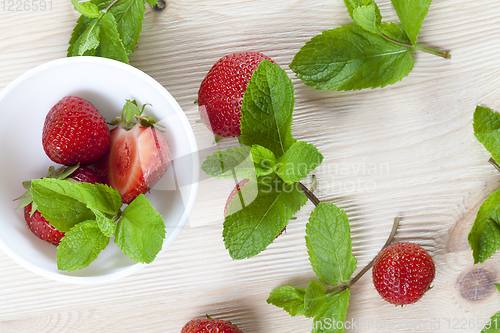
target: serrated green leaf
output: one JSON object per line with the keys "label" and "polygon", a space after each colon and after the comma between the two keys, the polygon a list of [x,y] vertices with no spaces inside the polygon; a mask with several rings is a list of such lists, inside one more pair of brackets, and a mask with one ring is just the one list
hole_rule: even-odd
{"label": "serrated green leaf", "polygon": [[245,178],[250,179],[255,178],[256,173],[251,153],[251,148],[247,146],[240,146],[229,148],[223,151],[216,151],[211,155],[207,156],[206,160],[202,163],[201,169],[207,174],[218,179],[231,179],[235,178],[240,179]]}
{"label": "serrated green leaf", "polygon": [[71,49],[72,53],[71,56],[81,56],[86,55],[90,52],[94,51],[99,46],[100,42],[100,20],[94,19],[88,26],[84,32],[80,35],[73,45]]}
{"label": "serrated green leaf", "polygon": [[267,148],[273,152],[276,157],[282,156],[295,141],[291,134],[292,115],[294,106],[294,94],[293,85],[286,72],[277,65],[265,60],[263,60],[253,74],[243,98],[241,112],[242,116],[241,123],[241,135],[239,138],[240,143],[248,146],[259,145]]}
{"label": "serrated green leaf", "polygon": [[145,0],[121,0],[109,9],[109,13],[113,14],[117,24],[117,28],[126,52],[127,56],[133,53],[142,29],[142,22],[144,18],[145,8]]}
{"label": "serrated green leaf", "polygon": [[37,183],[40,181],[45,181],[46,179],[41,180],[36,180],[32,181],[31,193],[33,197],[33,201],[37,206],[40,212],[57,230],[65,232],[69,231],[72,227],[81,222],[88,220],[94,220],[95,216],[91,210],[87,208],[86,204],[78,201],[68,196],[59,193],[51,188]]}
{"label": "serrated green leaf", "polygon": [[[77,23],[73,30],[69,43],[70,44],[67,51],[67,56],[69,57],[73,56],[73,51],[74,45],[79,38],[88,28],[95,20],[95,19],[88,18],[82,15],[81,15],[77,21]],[[95,48],[94,50],[88,51],[83,55],[94,55],[91,53],[95,52]]]}
{"label": "serrated green leaf", "polygon": [[309,221],[306,227],[306,245],[308,249],[309,257],[312,267],[321,282],[333,286],[345,282],[350,278],[356,267],[356,260],[352,254],[350,231],[349,221],[345,212],[332,204],[324,203],[320,203],[311,214]]}
{"label": "serrated green leaf", "polygon": [[289,286],[285,286],[277,289],[271,292],[269,297],[266,303],[274,305],[288,312],[291,316],[304,315],[304,298],[306,289],[301,289]]}
{"label": "serrated green leaf", "polygon": [[500,333],[500,312],[498,312],[491,317],[490,320],[485,326],[481,332],[482,333]]}
{"label": "serrated green leaf", "polygon": [[[393,44],[380,36],[369,32],[357,25],[353,24],[326,31],[307,42],[295,56],[290,66],[297,76],[307,84],[322,90],[354,90],[381,87],[395,83],[407,76],[413,67],[414,61],[410,48]],[[381,23],[384,33],[399,41],[404,42],[408,41],[407,37],[401,27],[395,24]]]}
{"label": "serrated green leaf", "polygon": [[289,148],[285,154],[278,159],[278,162],[276,172],[281,179],[287,183],[291,184],[299,181],[305,177],[317,167],[320,165],[323,160],[322,154],[312,145],[302,141],[297,141]]}
{"label": "serrated green leaf", "polygon": [[500,247],[500,189],[499,189],[489,195],[489,196],[480,207],[475,220],[468,237],[469,244],[473,252],[474,263],[483,262],[494,254]]}
{"label": "serrated green leaf", "polygon": [[155,258],[161,249],[165,235],[165,226],[162,217],[152,206],[147,198],[142,193],[128,205],[124,210],[119,221],[116,229],[115,242],[128,257],[138,262],[145,263],[151,263]]}
{"label": "serrated green leaf", "polygon": [[344,0],[346,6],[351,17],[359,26],[368,31],[375,34],[380,34],[382,15],[381,17],[380,11],[376,3],[372,0]]}
{"label": "serrated green leaf", "polygon": [[306,317],[310,318],[314,318],[319,312],[322,307],[323,307],[327,300],[326,291],[324,286],[320,283],[311,279],[310,281],[304,297],[304,306],[305,310],[304,313]]}
{"label": "serrated green leaf", "polygon": [[122,205],[122,201],[119,192],[103,184],[95,184],[76,182],[75,183],[64,180],[48,178],[32,180],[31,191],[34,203],[36,203],[41,214],[57,229],[65,232],[78,223],[87,220],[93,220],[96,218],[93,212],[99,211],[109,218],[116,216]]}
{"label": "serrated green leaf", "polygon": [[473,117],[473,123],[474,133],[479,142],[481,142],[490,153],[495,161],[500,162],[500,114],[486,107],[477,106]]}
{"label": "serrated green leaf", "polygon": [[156,0],[146,0],[147,3],[152,7],[156,5],[158,1]]}
{"label": "serrated green leaf", "polygon": [[423,22],[427,14],[432,0],[392,0],[393,5],[396,11],[401,23],[409,38],[412,45],[415,45]]}
{"label": "serrated green leaf", "polygon": [[252,160],[253,160],[255,167],[256,176],[259,177],[269,175],[274,171],[277,160],[273,152],[266,148],[259,145],[254,145],[251,149]]}
{"label": "serrated green leaf", "polygon": [[94,4],[90,1],[79,3],[78,0],[70,0],[73,5],[76,11],[77,11],[84,16],[90,18],[97,18],[99,15],[99,8]]}
{"label": "serrated green leaf", "polygon": [[226,216],[224,223],[223,235],[226,248],[233,259],[242,259],[251,257],[263,251],[267,246],[273,242],[276,237],[283,229],[296,212],[307,202],[307,198],[300,188],[296,186],[286,184],[277,177],[272,183],[261,183],[257,184],[257,194],[255,199],[249,204],[240,210],[230,215]]}
{"label": "serrated green leaf", "polygon": [[326,301],[322,308],[318,312],[314,319],[312,333],[343,333],[345,326],[345,320],[349,301],[350,291],[348,289],[342,292],[328,296]]}
{"label": "serrated green leaf", "polygon": [[119,35],[117,28],[117,24],[113,15],[109,12],[103,16],[101,24],[101,32],[100,39],[101,37],[100,48],[100,56],[103,57],[112,59],[123,62],[129,65],[128,57],[123,44]]}
{"label": "serrated green leaf", "polygon": [[500,293],[500,284],[495,284],[495,288],[496,287],[498,292]]}
{"label": "serrated green leaf", "polygon": [[96,217],[96,221],[98,226],[103,234],[108,237],[112,237],[115,233],[116,225],[113,218],[111,218],[99,210],[92,207],[89,208],[92,210]]}
{"label": "serrated green leaf", "polygon": [[97,258],[99,254],[109,243],[109,237],[106,237],[101,231],[96,221],[90,220],[79,223],[68,231],[62,239],[57,249],[57,254],[56,256],[58,269],[65,271],[74,271],[87,267]]}

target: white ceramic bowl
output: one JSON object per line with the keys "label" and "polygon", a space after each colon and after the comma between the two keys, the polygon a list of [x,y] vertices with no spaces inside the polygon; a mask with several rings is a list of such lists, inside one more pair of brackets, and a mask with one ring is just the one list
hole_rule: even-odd
{"label": "white ceramic bowl", "polygon": [[50,108],[66,95],[74,95],[89,100],[108,121],[119,115],[126,99],[136,99],[140,104],[151,103],[146,112],[166,127],[165,135],[170,146],[173,163],[168,172],[147,196],[155,208],[164,218],[167,233],[160,255],[173,243],[185,225],[194,203],[198,187],[199,160],[195,138],[186,116],[178,104],[165,88],[145,73],[131,66],[109,59],[93,57],[76,57],[55,60],[32,69],[15,80],[0,93],[0,110],[2,117],[0,124],[0,154],[3,158],[0,164],[0,246],[13,259],[33,272],[55,280],[72,283],[91,284],[112,281],[137,271],[145,265],[133,261],[124,255],[111,239],[108,246],[88,268],[70,273],[57,270],[56,259],[56,247],[37,238],[29,230],[24,219],[22,209],[14,209],[20,202],[12,200],[24,192],[21,182],[45,176],[50,165],[55,165],[44,153],[41,141],[42,130],[45,117]]}

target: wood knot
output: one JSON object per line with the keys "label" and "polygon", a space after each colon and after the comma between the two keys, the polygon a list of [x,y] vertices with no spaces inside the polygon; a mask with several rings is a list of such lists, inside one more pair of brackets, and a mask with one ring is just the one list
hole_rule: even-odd
{"label": "wood knot", "polygon": [[158,0],[156,4],[152,7],[154,10],[159,12],[164,10],[167,6],[167,4],[165,0]]}
{"label": "wood knot", "polygon": [[458,283],[461,296],[465,299],[471,301],[478,301],[483,299],[489,296],[494,290],[493,286],[495,282],[495,275],[489,271],[481,268],[473,270],[467,273]]}

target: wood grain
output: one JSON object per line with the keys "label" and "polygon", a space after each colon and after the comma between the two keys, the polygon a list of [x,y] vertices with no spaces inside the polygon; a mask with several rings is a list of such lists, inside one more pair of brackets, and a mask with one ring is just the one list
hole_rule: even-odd
{"label": "wood grain", "polygon": [[[287,68],[293,56],[305,42],[322,31],[351,22],[342,0],[167,0],[167,8],[161,13],[148,9],[137,49],[130,63],[155,78],[177,99],[191,123],[201,149],[212,147],[213,137],[203,125],[196,122],[199,117],[195,102],[199,84],[214,62],[227,53],[246,50],[257,50],[265,53],[286,69],[295,86],[296,102],[293,126],[294,137],[315,144],[326,158],[317,173],[317,194],[321,200],[335,203],[346,210],[351,222],[354,253],[358,261],[358,270],[368,263],[385,241],[395,216],[403,217],[397,239],[418,242],[431,253],[438,267],[434,287],[418,304],[399,308],[386,304],[373,289],[369,273],[353,287],[347,318],[357,325],[351,332],[479,332],[491,315],[500,310],[499,297],[491,285],[500,282],[499,254],[478,267],[474,266],[466,238],[479,206],[489,193],[500,186],[500,177],[488,162],[489,155],[472,135],[472,114],[477,103],[500,111],[500,5],[497,0],[434,0],[419,39],[423,44],[451,51],[452,59],[448,60],[417,52],[414,70],[398,84],[386,88],[351,92],[321,92],[305,85]],[[305,225],[313,206],[309,202],[281,236],[263,253],[249,260],[232,261],[222,243],[222,209],[233,182],[205,179],[200,184],[198,199],[188,224],[172,247],[152,264],[138,273],[113,283],[95,286],[67,285],[40,277],[21,267],[5,254],[0,252],[0,332],[178,332],[186,321],[206,314],[230,320],[247,333],[311,332],[312,319],[293,317],[265,302],[271,290],[287,284],[304,288],[315,276],[309,264],[304,239]],[[31,68],[48,61],[66,56],[67,43],[78,16],[68,1],[52,0],[52,10],[11,12],[0,7],[0,89]],[[387,21],[398,21],[390,0],[378,0],[382,14]]]}

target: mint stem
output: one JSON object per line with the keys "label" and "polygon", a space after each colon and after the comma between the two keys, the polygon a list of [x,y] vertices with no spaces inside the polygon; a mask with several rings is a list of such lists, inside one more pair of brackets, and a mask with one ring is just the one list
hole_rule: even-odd
{"label": "mint stem", "polygon": [[320,203],[320,201],[306,186],[299,182],[300,185],[303,191],[310,201],[316,206]]}
{"label": "mint stem", "polygon": [[[343,291],[351,287],[372,267],[378,254],[370,262],[367,266],[366,266],[352,279],[346,284],[339,285],[328,292],[330,294],[335,294]],[[386,242],[382,248],[379,253],[391,244],[395,237],[400,221],[398,216],[394,220],[393,226],[390,234]]]}
{"label": "mint stem", "polygon": [[488,162],[494,166],[498,171],[500,171],[500,167],[493,158],[490,158]]}
{"label": "mint stem", "polygon": [[417,43],[414,47],[415,47],[415,50],[419,50],[428,53],[438,56],[448,59],[451,59],[451,56],[449,52],[447,51],[442,51],[431,48],[421,45]]}
{"label": "mint stem", "polygon": [[381,34],[381,37],[393,44],[400,46],[405,47],[411,50],[417,50],[432,54],[438,56],[448,59],[451,59],[451,55],[446,51],[442,51],[434,49],[418,44],[412,45],[411,43],[403,42],[399,41],[388,36],[384,34]]}

